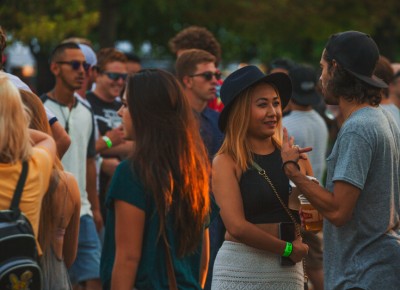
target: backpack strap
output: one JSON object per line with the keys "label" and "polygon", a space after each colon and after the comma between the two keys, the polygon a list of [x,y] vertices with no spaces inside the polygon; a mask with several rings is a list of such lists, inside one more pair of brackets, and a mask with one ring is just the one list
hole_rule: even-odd
{"label": "backpack strap", "polygon": [[27,161],[23,161],[22,164],[22,169],[16,188],[14,192],[13,198],[11,203],[10,210],[20,213],[19,207],[20,199],[21,199],[23,190],[27,176],[29,166]]}

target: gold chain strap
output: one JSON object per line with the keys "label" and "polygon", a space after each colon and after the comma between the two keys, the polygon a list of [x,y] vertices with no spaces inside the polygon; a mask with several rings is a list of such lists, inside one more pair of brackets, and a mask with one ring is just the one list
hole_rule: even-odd
{"label": "gold chain strap", "polygon": [[[296,220],[293,215],[280,196],[272,182],[266,173],[266,171],[260,167],[257,163],[253,161],[253,166],[258,172],[268,183],[272,189],[277,198],[288,215],[294,224],[296,229],[296,232],[297,236],[302,236],[301,233],[301,229],[299,224]],[[304,276],[305,283],[309,282],[308,281],[308,276],[306,272],[306,262],[304,258],[302,260]]]}

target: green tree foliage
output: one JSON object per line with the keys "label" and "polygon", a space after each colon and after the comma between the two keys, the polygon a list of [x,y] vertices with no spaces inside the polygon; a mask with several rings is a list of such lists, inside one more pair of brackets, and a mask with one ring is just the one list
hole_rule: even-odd
{"label": "green tree foliage", "polygon": [[15,36],[28,42],[32,37],[36,37],[42,45],[52,45],[69,36],[79,36],[88,37],[101,46],[111,46],[116,40],[125,39],[131,41],[137,49],[144,41],[151,41],[154,57],[171,56],[167,41],[182,29],[190,25],[204,26],[213,32],[222,44],[224,61],[257,59],[267,61],[274,57],[285,56],[300,60],[316,62],[329,35],[336,32],[353,29],[370,33],[378,43],[382,53],[393,60],[397,60],[399,45],[397,40],[400,36],[400,2],[396,0],[377,1],[373,0],[209,0],[57,0],[50,1],[39,0],[3,0],[0,9],[1,25],[13,32]]}
{"label": "green tree foliage", "polygon": [[71,0],[67,1],[63,0],[54,0],[50,1],[40,0],[5,0],[0,7],[0,14],[1,24],[7,31],[12,32],[15,37],[28,43],[33,38],[37,38],[42,45],[50,44],[53,45],[67,37],[76,36],[86,37],[93,28],[97,25],[99,17],[99,13],[96,6],[93,5],[93,1]]}
{"label": "green tree foliage", "polygon": [[333,33],[346,30],[360,30],[371,34],[377,41],[383,53],[394,59],[397,46],[396,40],[400,35],[400,20],[399,16],[400,3],[396,0],[389,0],[382,2],[371,0],[267,0],[193,0],[189,1],[183,0],[168,1],[162,0],[148,0],[144,1],[125,1],[120,7],[120,18],[118,24],[119,36],[130,40],[136,44],[140,44],[144,40],[150,40],[161,54],[165,53],[167,41],[183,28],[193,24],[205,26],[213,32],[221,42],[223,50],[223,59],[228,60],[249,60],[253,58],[264,60],[279,56],[285,56],[300,60],[311,61],[317,61],[328,36]]}

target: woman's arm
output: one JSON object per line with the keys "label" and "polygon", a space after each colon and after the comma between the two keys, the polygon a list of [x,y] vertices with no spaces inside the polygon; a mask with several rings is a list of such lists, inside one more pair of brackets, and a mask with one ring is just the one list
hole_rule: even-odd
{"label": "woman's arm", "polygon": [[45,148],[48,153],[49,153],[51,160],[51,164],[54,164],[54,162],[56,155],[56,145],[54,139],[50,136],[42,132],[36,130],[30,129],[29,128],[29,133],[31,140],[33,146],[35,147],[39,146]]}
{"label": "woman's arm", "polygon": [[[225,154],[217,156],[213,161],[212,176],[212,189],[217,202],[220,208],[220,213],[225,226],[229,234],[238,241],[255,248],[271,252],[279,255],[283,254],[287,242],[281,240],[274,236],[264,231],[255,225],[249,222],[245,219],[242,200],[240,191],[236,166],[232,158]],[[307,255],[308,246],[296,241],[293,244],[293,249],[291,257],[295,262],[299,262],[303,256]]]}
{"label": "woman's arm", "polygon": [[53,137],[56,143],[57,150],[59,158],[61,159],[68,149],[71,143],[71,140],[69,136],[65,130],[57,120],[56,122],[55,122],[51,125],[51,129]]}
{"label": "woman's arm", "polygon": [[204,288],[206,281],[208,271],[208,267],[210,256],[210,249],[209,234],[209,230],[205,229],[203,236],[202,252],[200,264],[200,273],[199,282],[202,289]]}
{"label": "woman's arm", "polygon": [[138,267],[141,257],[143,236],[145,221],[145,212],[136,206],[120,200],[115,200],[115,227],[116,255],[112,273],[111,286],[111,290],[132,290],[134,286]]}
{"label": "woman's arm", "polygon": [[66,229],[63,246],[63,255],[65,263],[68,269],[72,265],[76,257],[77,252],[79,231],[80,219],[80,209],[81,205],[79,188],[76,180],[72,174],[65,172],[66,183],[69,191],[69,198],[73,203],[73,212],[70,220]]}

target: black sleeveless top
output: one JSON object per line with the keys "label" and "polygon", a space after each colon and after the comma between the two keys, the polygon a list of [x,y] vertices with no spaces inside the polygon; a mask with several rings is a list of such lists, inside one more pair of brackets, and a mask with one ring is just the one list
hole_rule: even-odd
{"label": "black sleeveless top", "polygon": [[[254,224],[268,223],[291,222],[290,218],[280,203],[268,182],[260,175],[256,169],[251,166],[242,175],[239,184],[243,202],[244,212],[246,220]],[[261,155],[253,154],[254,161],[262,168],[265,170],[283,201],[288,205],[289,193],[290,192],[289,181],[287,177],[281,168],[282,164],[281,154],[279,149],[276,149],[273,153],[266,155]],[[297,220],[298,214],[294,214]]]}

